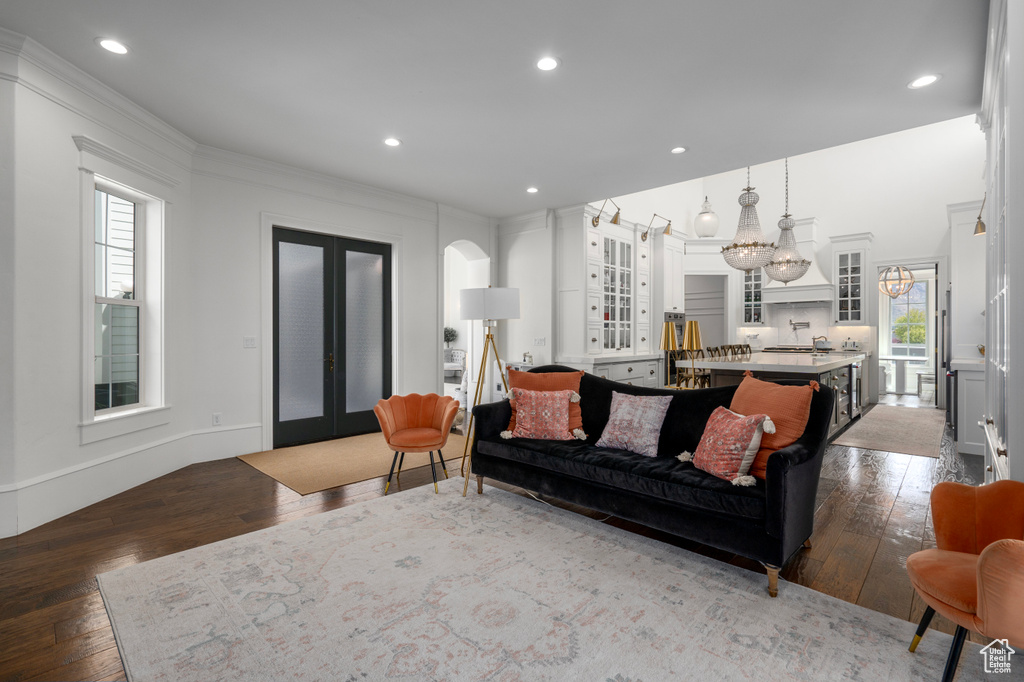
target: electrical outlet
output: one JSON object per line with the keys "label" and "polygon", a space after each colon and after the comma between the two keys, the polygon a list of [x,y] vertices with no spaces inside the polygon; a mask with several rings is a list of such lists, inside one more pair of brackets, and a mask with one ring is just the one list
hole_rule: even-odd
{"label": "electrical outlet", "polygon": [[243,336],[243,348],[257,348],[256,336]]}
{"label": "electrical outlet", "polygon": [[220,426],[222,418],[222,413],[218,412],[214,412],[212,415],[212,426]]}
{"label": "electrical outlet", "polygon": [[501,391],[503,388],[503,387],[502,383],[497,383],[496,385],[496,389],[497,391]]}
{"label": "electrical outlet", "polygon": [[536,346],[542,347],[546,345],[546,337],[536,337],[538,338],[534,338],[533,345]]}

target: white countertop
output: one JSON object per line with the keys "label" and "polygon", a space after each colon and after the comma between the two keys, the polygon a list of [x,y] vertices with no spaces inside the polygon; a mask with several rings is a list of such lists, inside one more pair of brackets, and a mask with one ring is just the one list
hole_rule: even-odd
{"label": "white countertop", "polygon": [[[865,361],[866,353],[833,352],[826,355],[818,355],[791,353],[774,353],[756,352],[748,356],[739,356],[727,359],[697,359],[694,363],[696,368],[702,369],[742,371],[746,370],[802,373],[807,374],[825,372],[860,361]],[[682,360],[677,362],[678,367],[690,365],[690,361]]]}

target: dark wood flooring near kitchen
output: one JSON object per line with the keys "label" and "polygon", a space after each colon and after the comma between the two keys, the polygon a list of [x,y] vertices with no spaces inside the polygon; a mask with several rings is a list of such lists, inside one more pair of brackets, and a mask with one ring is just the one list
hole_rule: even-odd
{"label": "dark wood flooring near kitchen", "polygon": [[[0,540],[0,680],[124,680],[124,673],[95,579],[96,574],[383,495],[383,479],[376,479],[302,497],[238,460],[233,458],[189,466],[18,536]],[[938,480],[949,478],[974,482],[980,475],[980,462],[963,463],[947,436],[940,459],[833,446],[827,452],[821,480],[812,549],[804,550],[784,569],[783,578],[902,619],[917,620],[923,608],[906,578],[905,559],[914,551],[934,544],[928,501],[929,491]],[[764,572],[756,563],[612,518],[603,521],[753,570]],[[403,472],[398,492],[431,483],[429,467]],[[934,626],[953,632],[948,621]],[[580,512],[601,519],[599,514],[576,508]]]}

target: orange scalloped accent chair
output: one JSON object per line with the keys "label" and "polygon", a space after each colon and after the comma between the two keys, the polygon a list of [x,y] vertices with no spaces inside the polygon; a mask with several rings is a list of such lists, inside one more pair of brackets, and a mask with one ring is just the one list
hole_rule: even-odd
{"label": "orange scalloped accent chair", "polygon": [[950,482],[939,483],[931,492],[931,505],[937,548],[917,552],[908,557],[906,566],[912,584],[927,606],[910,648],[914,652],[936,611],[958,625],[942,680],[953,680],[967,631],[975,631],[987,638],[1008,640],[1011,647],[1024,648],[1024,482],[1005,480],[978,487]]}
{"label": "orange scalloped accent chair", "polygon": [[448,475],[441,451],[445,445],[460,403],[449,396],[441,396],[433,393],[424,395],[414,393],[403,396],[392,396],[385,400],[379,400],[374,409],[386,442],[395,453],[385,488],[386,496],[397,462],[399,476],[406,452],[429,452],[431,468],[436,493],[438,489],[433,454],[436,450],[446,479]]}

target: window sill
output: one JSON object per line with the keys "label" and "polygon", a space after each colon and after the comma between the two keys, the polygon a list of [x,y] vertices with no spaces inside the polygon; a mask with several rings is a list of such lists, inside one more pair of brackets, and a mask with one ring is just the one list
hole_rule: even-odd
{"label": "window sill", "polygon": [[171,415],[169,405],[154,407],[144,407],[129,411],[97,417],[92,422],[84,422],[79,425],[80,435],[80,444],[83,445],[147,429],[169,423]]}

